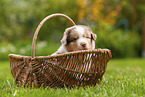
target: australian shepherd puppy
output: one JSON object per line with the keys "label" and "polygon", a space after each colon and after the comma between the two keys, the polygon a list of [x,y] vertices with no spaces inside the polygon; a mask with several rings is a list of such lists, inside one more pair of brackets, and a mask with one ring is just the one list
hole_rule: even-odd
{"label": "australian shepherd puppy", "polygon": [[77,25],[66,29],[64,33],[64,35],[61,41],[62,44],[58,50],[54,53],[51,55],[61,54],[66,52],[70,52],[80,50],[90,50],[95,48],[95,41],[97,36],[95,36],[97,35],[93,33],[90,27],[82,25]]}

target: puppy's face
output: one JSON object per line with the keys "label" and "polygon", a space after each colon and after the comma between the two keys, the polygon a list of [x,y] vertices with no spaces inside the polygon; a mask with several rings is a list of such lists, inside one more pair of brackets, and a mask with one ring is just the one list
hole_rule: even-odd
{"label": "puppy's face", "polygon": [[65,32],[66,36],[63,37],[66,37],[62,39],[62,44],[64,43],[67,50],[68,51],[84,50],[88,50],[96,48],[95,47],[96,34],[92,33],[92,31],[90,27],[81,25],[76,25],[78,26],[74,26],[65,30],[67,31]]}

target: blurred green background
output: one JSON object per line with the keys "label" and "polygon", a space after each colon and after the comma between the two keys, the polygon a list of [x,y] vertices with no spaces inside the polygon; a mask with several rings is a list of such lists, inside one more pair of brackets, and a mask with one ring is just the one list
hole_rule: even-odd
{"label": "blurred green background", "polygon": [[[142,40],[143,18],[145,18],[145,0],[106,0],[108,1],[102,0],[0,0],[0,60],[7,60],[10,53],[16,54],[27,55],[31,56],[31,45],[34,32],[37,27],[43,18],[51,14],[56,13],[62,13],[67,15],[74,20],[75,24],[81,24],[90,26],[92,28],[93,32],[97,34],[96,48],[107,48],[111,50],[113,58],[141,57],[142,49]],[[56,51],[61,44],[60,41],[63,35],[63,33],[66,28],[71,26],[64,18],[56,17],[49,20],[44,24],[39,33],[38,36],[36,48],[36,56],[40,55],[42,56],[49,55]]]}

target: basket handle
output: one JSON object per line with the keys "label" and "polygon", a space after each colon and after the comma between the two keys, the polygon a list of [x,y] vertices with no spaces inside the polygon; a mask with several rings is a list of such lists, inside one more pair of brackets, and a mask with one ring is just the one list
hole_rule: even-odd
{"label": "basket handle", "polygon": [[45,22],[47,20],[53,17],[59,16],[63,17],[69,21],[72,25],[76,25],[73,20],[66,15],[65,14],[55,13],[57,14],[52,14],[46,17],[41,21],[36,30],[34,34],[32,43],[31,54],[32,58],[36,57],[35,56],[35,45],[37,38],[38,33],[40,29]]}

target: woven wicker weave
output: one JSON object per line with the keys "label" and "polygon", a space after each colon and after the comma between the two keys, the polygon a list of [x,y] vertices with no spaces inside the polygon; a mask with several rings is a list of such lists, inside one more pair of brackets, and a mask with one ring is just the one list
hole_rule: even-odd
{"label": "woven wicker weave", "polygon": [[[102,80],[102,77],[106,70],[107,64],[107,63],[111,57],[111,53],[110,50],[106,49],[83,50],[81,51],[69,52],[52,56],[36,56],[35,58],[35,50],[34,50],[38,32],[44,22],[43,20],[43,23],[41,22],[36,30],[33,38],[32,47],[32,51],[31,56],[26,56],[11,54],[9,54],[11,72],[14,78],[16,84],[20,86],[25,86],[29,87],[33,86],[38,88],[42,85],[45,87],[49,86],[50,87],[59,87],[68,86],[66,87],[80,86],[95,85],[100,81]],[[45,21],[55,15],[56,16],[62,16],[68,19],[71,19],[66,16],[67,15],[61,14],[54,14],[45,18]],[[75,25],[75,23],[71,21],[71,23]]]}

